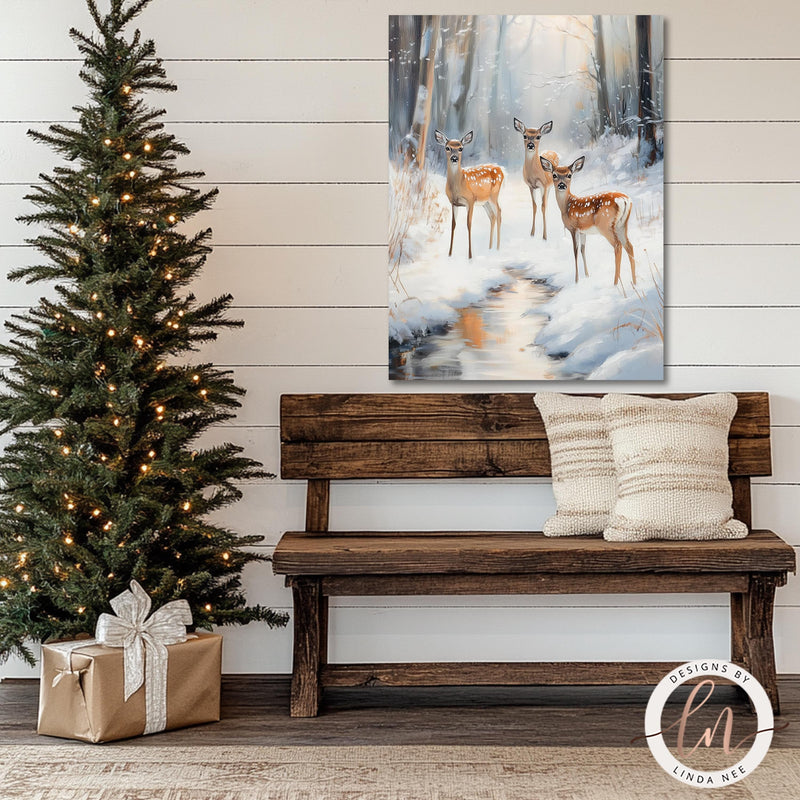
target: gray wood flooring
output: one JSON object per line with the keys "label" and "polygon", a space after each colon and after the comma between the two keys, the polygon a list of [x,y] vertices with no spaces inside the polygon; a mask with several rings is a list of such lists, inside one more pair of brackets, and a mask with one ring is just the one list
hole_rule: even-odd
{"label": "gray wood flooring", "polygon": [[[651,691],[649,687],[392,688],[330,689],[325,692],[321,716],[310,719],[294,719],[289,716],[289,678],[284,676],[237,676],[223,677],[223,720],[218,723],[133,740],[136,744],[212,746],[229,745],[431,745],[582,746],[626,747],[643,731],[644,711]],[[37,681],[6,681],[0,684],[0,743],[53,745],[63,741],[35,734],[38,693]],[[775,733],[773,747],[800,747],[800,676],[783,676],[779,681],[783,714],[775,722],[789,726]],[[733,707],[737,725],[745,726],[754,719],[732,687],[718,687],[709,705],[706,725],[712,723],[725,704]],[[689,690],[685,687],[674,695],[669,712],[676,718]]]}

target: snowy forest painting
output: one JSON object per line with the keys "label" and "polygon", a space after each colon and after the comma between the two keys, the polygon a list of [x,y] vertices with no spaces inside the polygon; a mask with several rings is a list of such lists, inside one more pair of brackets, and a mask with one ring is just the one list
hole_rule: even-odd
{"label": "snowy forest painting", "polygon": [[389,19],[389,376],[398,380],[663,380],[664,303],[663,224],[663,22],[657,16],[401,16]]}

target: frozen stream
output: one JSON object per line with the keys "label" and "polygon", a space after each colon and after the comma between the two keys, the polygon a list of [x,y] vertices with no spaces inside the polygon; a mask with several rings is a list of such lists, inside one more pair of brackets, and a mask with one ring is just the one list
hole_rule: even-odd
{"label": "frozen stream", "polygon": [[553,294],[548,288],[525,277],[523,272],[508,269],[510,283],[491,293],[480,303],[460,309],[458,319],[443,332],[429,335],[410,346],[390,350],[390,377],[394,379],[489,380],[545,380],[559,377],[559,362],[547,356],[534,342],[547,318],[531,312],[551,298]]}

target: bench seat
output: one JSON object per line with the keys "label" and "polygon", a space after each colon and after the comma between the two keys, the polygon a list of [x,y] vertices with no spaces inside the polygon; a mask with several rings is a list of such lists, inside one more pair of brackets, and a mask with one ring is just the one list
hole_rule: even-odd
{"label": "bench seat", "polygon": [[639,573],[643,572],[722,573],[780,572],[794,569],[795,550],[770,530],[754,530],[745,539],[693,541],[688,548],[686,541],[606,542],[600,536],[546,537],[540,532],[286,532],[273,554],[274,572],[292,575],[358,575],[544,573]]}

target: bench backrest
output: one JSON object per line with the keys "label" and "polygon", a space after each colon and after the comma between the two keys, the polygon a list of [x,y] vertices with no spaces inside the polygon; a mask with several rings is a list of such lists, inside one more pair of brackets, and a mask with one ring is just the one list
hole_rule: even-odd
{"label": "bench backrest", "polygon": [[[285,479],[307,479],[315,483],[320,505],[328,503],[327,481],[351,479],[534,477],[551,476],[549,450],[543,422],[533,400],[533,393],[451,394],[394,393],[390,394],[294,394],[281,396],[281,476]],[[733,484],[738,517],[749,523],[749,477],[771,475],[769,396],[763,392],[737,393],[738,409],[729,433],[729,471]],[[694,394],[653,394],[648,396],[681,399],[698,395]],[[326,530],[316,524],[309,530]],[[309,486],[309,511],[313,491]]]}

